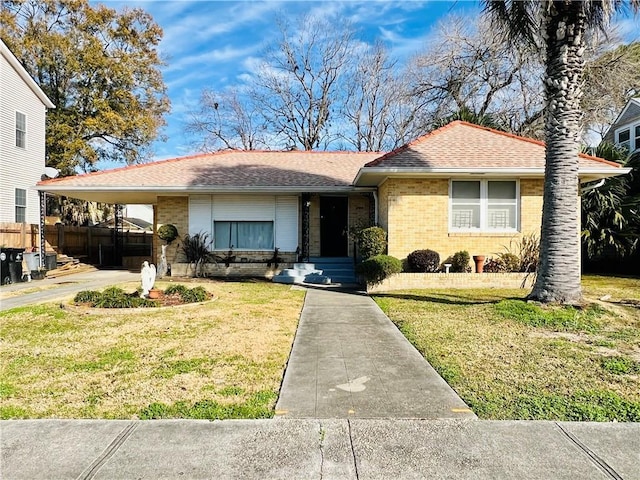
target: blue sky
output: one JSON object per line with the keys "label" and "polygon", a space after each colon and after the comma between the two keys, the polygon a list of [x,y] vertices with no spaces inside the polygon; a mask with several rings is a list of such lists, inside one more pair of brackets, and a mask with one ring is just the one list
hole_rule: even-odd
{"label": "blue sky", "polygon": [[[145,0],[123,1],[99,1],[119,11],[123,6],[144,8],[164,30],[164,37],[160,46],[161,55],[167,64],[162,70],[172,104],[172,112],[166,117],[167,125],[163,132],[168,141],[154,143],[155,159],[163,159],[194,153],[193,139],[185,133],[185,124],[190,112],[195,110],[200,93],[204,87],[219,90],[242,83],[243,76],[250,72],[267,44],[272,41],[277,32],[275,21],[278,16],[284,15],[294,20],[305,14],[317,14],[329,18],[346,18],[355,26],[359,40],[371,43],[381,39],[400,64],[423,49],[435,24],[449,14],[479,14],[480,6],[478,1],[372,1],[208,1],[186,0],[161,1]],[[624,34],[637,37],[640,30],[640,19],[626,20],[622,27]]]}

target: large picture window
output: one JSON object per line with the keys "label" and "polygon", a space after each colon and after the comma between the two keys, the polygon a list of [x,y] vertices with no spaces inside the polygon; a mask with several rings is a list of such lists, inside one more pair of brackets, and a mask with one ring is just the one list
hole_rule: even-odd
{"label": "large picture window", "polygon": [[214,221],[214,249],[229,249],[231,248],[243,250],[272,250],[274,247],[274,221]]}
{"label": "large picture window", "polygon": [[512,231],[518,229],[518,186],[516,181],[490,180],[471,181],[463,180],[451,182],[450,209],[450,230],[455,231]]}

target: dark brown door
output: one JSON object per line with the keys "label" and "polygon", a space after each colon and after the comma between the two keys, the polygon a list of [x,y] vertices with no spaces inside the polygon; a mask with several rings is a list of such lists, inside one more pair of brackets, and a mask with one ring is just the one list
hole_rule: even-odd
{"label": "dark brown door", "polygon": [[326,257],[344,257],[348,255],[348,239],[347,235],[348,223],[348,197],[320,197],[320,214],[321,218],[320,222],[321,234],[321,256]]}

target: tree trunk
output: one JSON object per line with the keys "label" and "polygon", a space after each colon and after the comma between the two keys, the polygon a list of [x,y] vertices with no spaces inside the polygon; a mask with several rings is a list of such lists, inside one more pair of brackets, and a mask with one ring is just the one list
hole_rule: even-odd
{"label": "tree trunk", "polygon": [[529,298],[547,303],[575,304],[581,302],[581,274],[579,226],[579,180],[578,176],[579,150],[579,122],[581,117],[580,102],[582,87],[585,18],[583,1],[555,2],[551,5],[545,30],[547,47],[545,91],[547,106],[545,122],[546,160],[540,250],[540,260],[536,282]]}

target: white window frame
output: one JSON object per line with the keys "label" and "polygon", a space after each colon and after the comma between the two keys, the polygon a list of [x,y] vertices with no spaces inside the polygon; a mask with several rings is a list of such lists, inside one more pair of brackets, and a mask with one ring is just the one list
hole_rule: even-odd
{"label": "white window frame", "polygon": [[[26,222],[27,206],[27,189],[15,188],[14,192],[15,214],[15,219],[16,223],[22,223]],[[18,193],[19,191],[23,192],[24,196],[24,203],[20,204],[18,201]],[[25,217],[21,220],[18,220],[18,209],[22,209],[23,217]]]}
{"label": "white window frame", "polygon": [[215,229],[216,223],[229,223],[233,224],[244,223],[270,223],[272,227],[272,231],[271,246],[267,248],[253,248],[241,247],[237,245],[233,245],[233,250],[240,251],[264,251],[266,252],[273,251],[276,238],[276,229],[275,220],[230,220],[214,219],[212,222],[212,234],[214,241],[214,245],[212,251],[218,252],[221,251],[229,251],[230,246],[222,246],[215,245]]}
{"label": "white window frame", "polygon": [[[15,120],[15,146],[18,148],[26,149],[27,127],[27,116],[24,112],[16,111]],[[24,124],[23,129],[19,127],[21,127],[18,120],[20,115],[24,118]],[[21,139],[21,142],[18,140]]]}
{"label": "white window frame", "polygon": [[[627,124],[615,130],[615,144],[620,147],[624,147],[627,148],[628,152],[632,153],[640,149],[640,135],[636,135],[636,129],[640,129],[640,123],[635,123]],[[624,142],[620,142],[620,134],[627,131],[629,132],[629,140]]]}
{"label": "white window frame", "polygon": [[[520,180],[511,178],[493,178],[485,179],[463,178],[454,178],[449,180],[448,230],[452,233],[460,233],[464,232],[475,233],[510,233],[519,232],[520,228]],[[489,209],[488,188],[488,183],[493,181],[504,182],[515,182],[515,228],[503,228],[497,229],[488,227],[488,213]],[[473,182],[480,183],[480,227],[462,228],[454,227],[452,223],[453,219],[453,182]]]}

